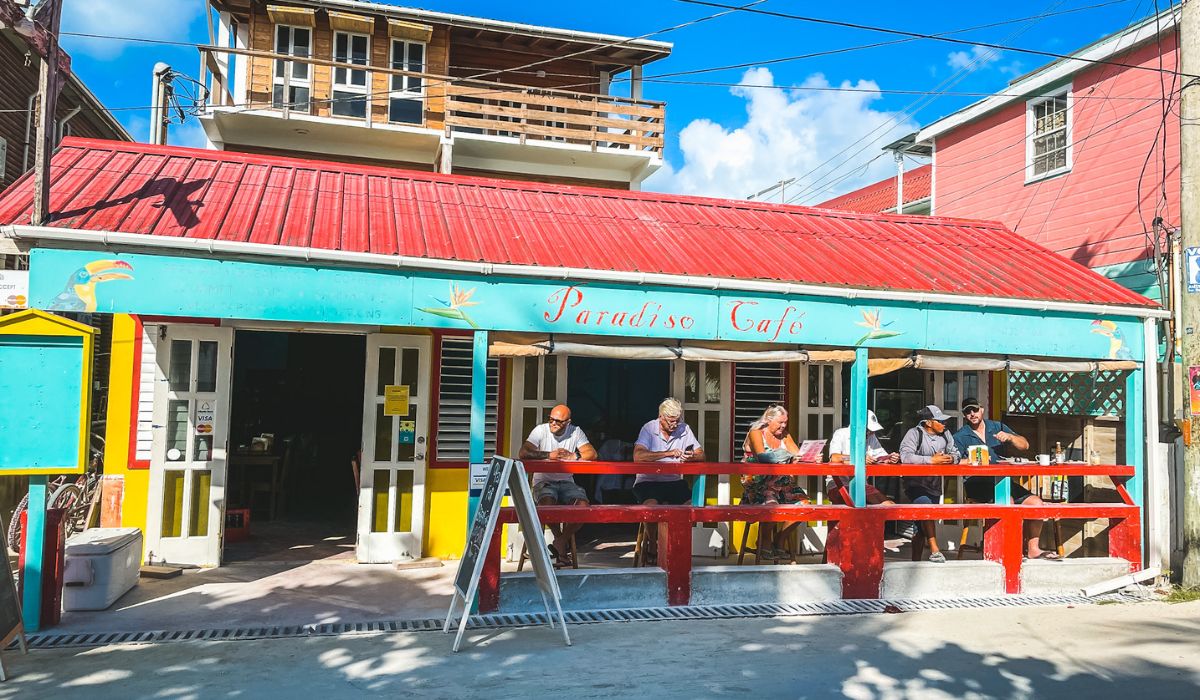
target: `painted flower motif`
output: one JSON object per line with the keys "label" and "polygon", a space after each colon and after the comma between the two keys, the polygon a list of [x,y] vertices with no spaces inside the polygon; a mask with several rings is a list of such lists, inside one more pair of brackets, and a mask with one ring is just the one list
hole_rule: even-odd
{"label": "painted flower motif", "polygon": [[439,307],[417,309],[420,311],[445,318],[464,321],[473,328],[479,327],[467,313],[464,309],[471,306],[477,306],[480,302],[470,301],[477,288],[472,288],[464,290],[456,283],[451,282],[450,289],[449,301],[431,297],[443,306]]}
{"label": "painted flower motif", "polygon": [[859,347],[866,341],[871,340],[882,339],[901,335],[902,331],[887,330],[894,322],[883,323],[880,311],[861,310],[864,321],[855,324],[870,330],[854,344]]}

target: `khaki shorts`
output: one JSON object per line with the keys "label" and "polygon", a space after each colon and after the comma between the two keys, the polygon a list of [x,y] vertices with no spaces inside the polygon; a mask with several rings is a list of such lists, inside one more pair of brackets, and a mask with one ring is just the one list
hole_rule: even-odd
{"label": "khaki shorts", "polygon": [[557,505],[573,505],[579,500],[587,501],[587,493],[571,479],[565,480],[542,482],[535,487],[534,500],[538,502],[546,498],[554,498]]}

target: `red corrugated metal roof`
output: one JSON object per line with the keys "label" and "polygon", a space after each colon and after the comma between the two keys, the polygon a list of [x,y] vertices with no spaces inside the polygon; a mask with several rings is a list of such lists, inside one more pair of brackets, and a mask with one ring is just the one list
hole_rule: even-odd
{"label": "red corrugated metal roof", "polygon": [[[819,207],[867,213],[878,213],[896,210],[896,178],[892,177],[875,183],[816,205]],[[929,198],[932,190],[932,164],[927,164],[904,173],[904,198],[905,205]]]}
{"label": "red corrugated metal roof", "polygon": [[[1154,307],[1151,301],[992,222],[944,218],[865,214],[748,202],[454,176],[240,153],[68,138],[53,157],[50,227],[312,247],[449,260],[761,280],[849,287]],[[32,204],[32,184],[28,174],[0,196],[0,224],[28,223]]]}

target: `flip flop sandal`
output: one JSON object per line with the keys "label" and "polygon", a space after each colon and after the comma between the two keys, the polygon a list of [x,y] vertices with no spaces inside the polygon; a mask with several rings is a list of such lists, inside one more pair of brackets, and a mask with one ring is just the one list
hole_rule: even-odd
{"label": "flip flop sandal", "polygon": [[1048,551],[1044,551],[1035,558],[1037,559],[1051,561],[1063,561],[1063,558],[1055,552]]}
{"label": "flip flop sandal", "polygon": [[558,566],[560,561],[561,555],[553,544],[548,544],[547,547],[553,561],[556,567]]}

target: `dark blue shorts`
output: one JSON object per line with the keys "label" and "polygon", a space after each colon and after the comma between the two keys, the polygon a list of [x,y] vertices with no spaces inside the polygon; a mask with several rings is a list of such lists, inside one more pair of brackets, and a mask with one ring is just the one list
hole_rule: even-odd
{"label": "dark blue shorts", "polygon": [[632,489],[637,502],[641,503],[649,499],[655,499],[659,504],[670,505],[691,505],[692,489],[684,479],[660,482],[646,481],[636,483]]}

